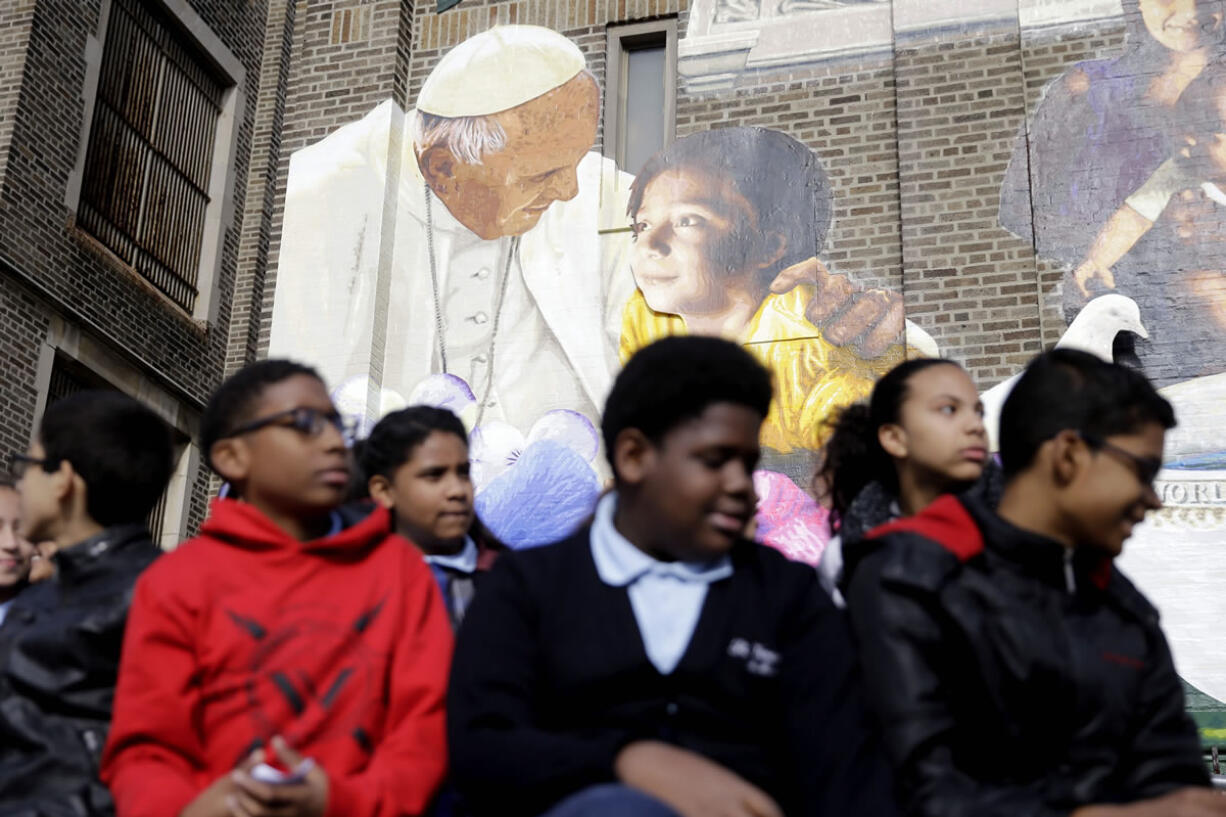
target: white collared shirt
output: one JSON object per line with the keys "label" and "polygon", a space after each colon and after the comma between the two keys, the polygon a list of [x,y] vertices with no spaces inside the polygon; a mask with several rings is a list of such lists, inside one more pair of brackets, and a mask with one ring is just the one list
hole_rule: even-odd
{"label": "white collared shirt", "polygon": [[471,537],[466,536],[463,547],[458,553],[449,555],[440,555],[424,554],[425,561],[430,565],[445,568],[466,575],[470,575],[476,572],[479,554],[478,546]]}
{"label": "white collared shirt", "polygon": [[598,575],[607,585],[626,588],[647,656],[659,672],[666,675],[674,670],[683,656],[696,628],[710,583],[732,575],[731,559],[725,556],[708,563],[661,562],[644,553],[617,531],[612,522],[618,495],[613,492],[600,499],[591,530],[591,549]]}

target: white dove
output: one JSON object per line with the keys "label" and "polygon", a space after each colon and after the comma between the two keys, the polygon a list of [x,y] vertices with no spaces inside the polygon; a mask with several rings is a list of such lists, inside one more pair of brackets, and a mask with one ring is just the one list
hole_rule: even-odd
{"label": "white dove", "polygon": [[[1112,361],[1115,337],[1122,331],[1129,331],[1148,339],[1148,333],[1141,321],[1140,310],[1135,300],[1122,294],[1110,293],[1093,299],[1083,307],[1057,343],[1055,348],[1069,348],[1084,351],[1106,361]],[[999,451],[998,432],[1001,408],[1019,377],[1020,373],[981,393],[984,409],[984,421],[988,434],[990,451]]]}

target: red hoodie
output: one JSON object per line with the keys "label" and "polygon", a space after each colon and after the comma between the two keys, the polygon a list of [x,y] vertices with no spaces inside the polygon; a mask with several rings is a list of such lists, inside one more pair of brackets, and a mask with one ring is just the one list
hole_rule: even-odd
{"label": "red hoodie", "polygon": [[373,817],[423,813],[446,771],[444,701],[453,635],[432,574],[415,547],[390,534],[388,511],[380,509],[361,522],[333,536],[304,544],[292,539],[251,505],[225,499],[215,501],[199,536],[156,561],[136,585],[124,641],[111,730],[102,765],[102,777],[112,790],[120,817],[176,817],[189,802],[261,744],[279,734],[303,754],[321,764],[329,776],[328,817]]}

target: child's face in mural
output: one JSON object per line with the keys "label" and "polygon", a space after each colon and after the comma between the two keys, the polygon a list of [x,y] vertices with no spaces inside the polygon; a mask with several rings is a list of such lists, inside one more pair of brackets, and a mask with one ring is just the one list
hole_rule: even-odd
{"label": "child's face in mural", "polygon": [[485,240],[523,234],[535,226],[547,208],[555,201],[573,199],[578,192],[577,166],[594,144],[598,117],[598,89],[591,77],[580,75],[556,89],[519,106],[494,116],[507,135],[504,149],[484,157],[481,164],[464,164],[441,145],[427,149],[418,160],[425,178],[450,211],[463,224]]}
{"label": "child's face in mural", "polygon": [[1145,26],[1154,39],[1168,49],[1179,52],[1192,51],[1222,40],[1223,20],[1223,11],[1221,0],[1140,0],[1139,6]]}
{"label": "child's face in mural", "polygon": [[730,290],[738,289],[764,297],[765,291],[759,280],[761,270],[776,263],[786,249],[782,235],[771,232],[759,241],[754,238],[759,234],[758,215],[750,203],[729,184],[703,171],[682,167],[664,171],[647,184],[634,221],[635,242],[631,263],[633,275],[649,306],[655,311],[682,315],[715,313],[726,307]]}
{"label": "child's face in mural", "polygon": [[473,522],[474,514],[473,502],[474,490],[470,475],[469,450],[464,440],[451,432],[433,431],[411,451],[408,460],[395,470],[391,480],[381,476],[372,477],[369,485],[372,497],[382,505],[393,510],[396,521],[397,531],[428,553],[453,551],[461,545]]}

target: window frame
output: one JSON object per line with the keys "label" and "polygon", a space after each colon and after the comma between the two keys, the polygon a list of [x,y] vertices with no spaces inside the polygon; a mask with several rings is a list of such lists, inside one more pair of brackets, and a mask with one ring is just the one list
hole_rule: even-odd
{"label": "window frame", "polygon": [[[170,550],[187,538],[192,494],[203,462],[195,441],[198,437],[199,415],[133,366],[123,360],[91,336],[59,316],[53,316],[47,334],[40,347],[36,378],[37,399],[35,417],[42,417],[49,401],[53,373],[58,363],[71,371],[76,370],[86,379],[129,395],[151,409],[167,423],[174,438],[174,469],[161,501],[160,525],[161,533],[155,543],[164,550]],[[31,429],[30,444],[37,441],[37,426]]]}
{"label": "window frame", "polygon": [[629,174],[637,173],[639,168],[625,168],[624,112],[626,108],[626,73],[628,65],[625,54],[644,44],[658,45],[662,39],[665,50],[665,69],[667,79],[664,90],[664,117],[665,129],[663,147],[670,145],[676,139],[677,69],[677,18],[672,17],[621,25],[610,25],[607,30],[603,134],[602,153],[614,161],[619,169]]}
{"label": "window frame", "polygon": [[67,181],[64,202],[74,221],[73,230],[92,245],[104,251],[114,264],[128,273],[175,311],[199,324],[208,325],[216,321],[220,305],[217,289],[223,258],[226,233],[234,225],[236,210],[234,199],[239,128],[246,106],[246,72],[242,64],[185,0],[139,0],[154,3],[163,11],[193,48],[211,61],[209,67],[225,86],[215,132],[210,175],[196,283],[197,296],[192,310],[188,311],[158,289],[143,275],[121,259],[105,244],[74,222],[80,207],[81,194],[93,125],[108,27],[114,0],[102,0],[97,27],[87,38],[85,49],[86,68],[83,89],[83,117],[76,161]]}

